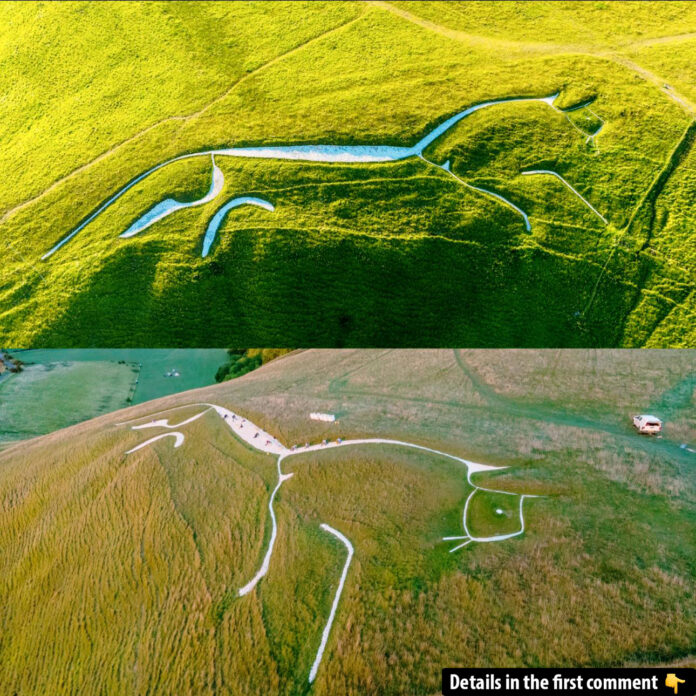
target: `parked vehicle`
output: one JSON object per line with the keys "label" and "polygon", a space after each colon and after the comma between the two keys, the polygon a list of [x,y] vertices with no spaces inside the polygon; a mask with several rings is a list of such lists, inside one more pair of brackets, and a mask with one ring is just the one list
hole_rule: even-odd
{"label": "parked vehicle", "polygon": [[633,424],[640,433],[649,434],[656,434],[661,432],[662,428],[662,421],[657,417],[650,415],[635,415],[633,418]]}

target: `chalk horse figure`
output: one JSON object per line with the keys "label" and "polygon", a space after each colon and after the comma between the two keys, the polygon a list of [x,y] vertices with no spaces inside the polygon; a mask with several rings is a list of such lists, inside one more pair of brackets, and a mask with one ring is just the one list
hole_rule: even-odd
{"label": "chalk horse figure", "polygon": [[[233,435],[258,451],[276,456],[277,482],[268,502],[269,515],[271,522],[271,535],[261,565],[252,579],[237,591],[240,598],[251,592],[267,573],[277,537],[277,521],[274,508],[274,502],[281,485],[295,474],[283,472],[282,463],[290,457],[311,452],[320,452],[341,447],[376,444],[416,449],[459,462],[466,468],[466,479],[473,489],[466,500],[462,517],[463,534],[443,537],[443,541],[456,542],[449,552],[454,552],[474,542],[485,543],[503,541],[523,534],[525,530],[523,506],[526,499],[538,496],[528,494],[524,495],[486,488],[476,484],[471,480],[472,474],[505,468],[476,463],[452,454],[409,442],[380,438],[340,439],[288,448],[274,437],[243,417],[224,407],[210,403],[196,403],[171,409],[121,424],[128,425],[135,431],[152,430],[162,431],[128,450],[125,455],[132,454],[166,438],[174,439],[173,448],[180,448],[185,442],[185,434],[180,430],[209,413],[214,413],[229,427]],[[482,536],[473,535],[468,525],[468,515],[471,502],[474,498],[493,494],[510,496],[518,502],[520,524],[516,531]],[[323,522],[319,528],[338,539],[345,547],[347,554],[330,613],[324,628],[316,656],[308,677],[310,683],[314,681],[325,649],[354,553],[353,545],[343,533]],[[193,406],[204,407],[201,411],[173,425],[167,418],[145,419]]]}
{"label": "chalk horse figure", "polygon": [[[178,156],[160,163],[136,177],[111,196],[54,246],[42,256],[42,260],[48,259],[72,239],[92,221],[130,189],[153,173],[174,162],[197,157],[211,157],[212,179],[210,188],[206,196],[196,201],[185,203],[169,198],[162,200],[130,225],[119,237],[131,238],[178,210],[203,205],[217,198],[224,186],[224,174],[215,161],[215,157],[228,157],[302,161],[328,163],[381,163],[398,161],[416,157],[448,174],[469,189],[489,197],[513,210],[522,217],[527,230],[531,229],[528,216],[522,209],[498,193],[466,182],[452,172],[449,160],[439,165],[425,158],[424,150],[461,120],[479,110],[510,102],[542,102],[557,112],[566,114],[578,107],[562,110],[555,106],[556,94],[544,97],[516,97],[482,102],[464,109],[441,123],[411,147],[380,145],[330,145],[326,144],[304,145],[237,147],[204,150]],[[216,210],[208,225],[204,239],[202,257],[208,256],[218,230],[229,210],[244,205],[253,205],[272,212],[276,209],[272,203],[263,199],[240,195],[229,200]],[[585,199],[557,173],[544,170],[531,170],[524,174],[549,174],[559,179],[606,223],[606,219]]]}

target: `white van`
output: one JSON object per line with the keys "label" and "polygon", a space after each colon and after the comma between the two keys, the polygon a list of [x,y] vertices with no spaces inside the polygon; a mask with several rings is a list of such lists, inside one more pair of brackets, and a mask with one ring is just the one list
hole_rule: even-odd
{"label": "white van", "polygon": [[651,434],[661,433],[662,428],[662,421],[657,417],[650,415],[635,415],[633,418],[633,424],[640,433]]}

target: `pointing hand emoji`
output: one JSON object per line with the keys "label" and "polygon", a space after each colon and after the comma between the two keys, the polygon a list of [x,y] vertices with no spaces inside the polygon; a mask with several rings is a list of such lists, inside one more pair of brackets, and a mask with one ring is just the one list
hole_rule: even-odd
{"label": "pointing hand emoji", "polygon": [[674,693],[677,694],[678,690],[678,684],[685,683],[685,680],[677,678],[676,674],[671,673],[666,676],[665,686],[674,688]]}

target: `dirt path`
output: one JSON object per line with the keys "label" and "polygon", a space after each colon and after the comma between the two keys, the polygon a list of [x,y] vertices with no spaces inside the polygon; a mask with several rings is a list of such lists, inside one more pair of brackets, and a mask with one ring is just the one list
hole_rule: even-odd
{"label": "dirt path", "polygon": [[598,54],[626,67],[657,87],[666,96],[686,110],[692,117],[696,117],[696,103],[667,84],[667,80],[659,75],[640,65],[626,56],[616,53],[607,53],[605,54]]}
{"label": "dirt path", "polygon": [[692,101],[671,87],[666,87],[666,80],[627,57],[621,53],[637,47],[646,47],[696,38],[696,32],[668,36],[642,40],[623,46],[614,51],[596,50],[581,44],[563,44],[544,42],[529,42],[501,39],[474,34],[452,29],[415,15],[403,9],[381,0],[371,0],[371,4],[424,28],[461,43],[510,51],[569,52],[606,58],[631,70],[656,86],[673,101],[687,110],[691,115],[696,115],[696,104]]}
{"label": "dirt path", "polygon": [[565,48],[561,44],[529,42],[501,39],[475,34],[453,29],[436,23],[421,17],[401,8],[381,0],[370,0],[370,4],[376,7],[387,11],[412,23],[456,41],[486,48],[491,48],[520,51],[532,51],[547,52],[551,50],[561,50]]}
{"label": "dirt path", "polygon": [[639,40],[623,47],[622,50],[634,49],[640,47],[648,47],[656,45],[660,45],[670,43],[676,43],[693,39],[696,39],[696,32],[688,32],[690,33],[677,34],[660,37]]}

